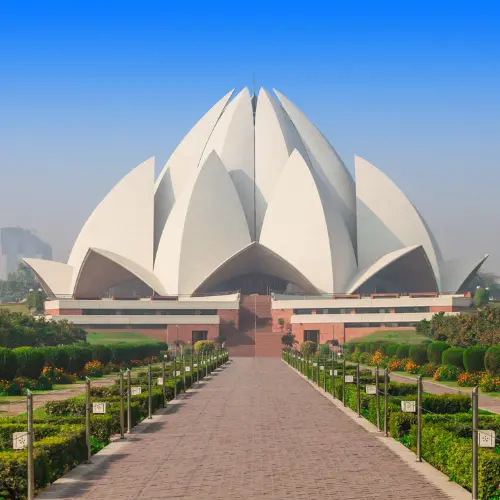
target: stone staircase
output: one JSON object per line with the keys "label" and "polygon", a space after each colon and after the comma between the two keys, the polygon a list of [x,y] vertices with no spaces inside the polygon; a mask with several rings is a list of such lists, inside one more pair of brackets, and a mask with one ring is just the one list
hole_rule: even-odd
{"label": "stone staircase", "polygon": [[281,341],[281,333],[272,333],[272,327],[271,304],[271,296],[253,295],[243,295],[240,300],[239,331],[227,336],[226,345],[230,356],[235,357],[280,357],[282,348]]}

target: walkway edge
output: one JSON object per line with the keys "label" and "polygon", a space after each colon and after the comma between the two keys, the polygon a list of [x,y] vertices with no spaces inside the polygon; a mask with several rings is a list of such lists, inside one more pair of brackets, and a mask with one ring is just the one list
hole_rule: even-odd
{"label": "walkway edge", "polygon": [[[126,438],[125,440],[118,439],[109,443],[106,447],[94,455],[92,455],[92,464],[81,463],[36,495],[36,499],[45,500],[56,500],[67,497],[66,490],[72,486],[75,482],[83,480],[87,474],[95,471],[101,468],[112,456],[123,452],[132,441]],[[166,406],[155,412],[152,419],[145,418],[131,429],[131,433],[125,435],[131,437],[143,433],[152,424],[156,423],[173,411],[176,405],[182,402],[189,393],[199,390],[209,376],[196,383],[194,387],[190,388],[185,392],[179,395],[177,399],[168,401]],[[218,372],[220,368],[212,372]]]}
{"label": "walkway edge", "polygon": [[439,471],[429,464],[425,462],[417,463],[415,454],[400,443],[391,437],[386,438],[378,432],[376,426],[364,418],[358,418],[357,413],[347,407],[344,407],[341,401],[333,398],[330,393],[324,391],[323,388],[318,386],[304,375],[283,360],[282,361],[285,365],[306,381],[318,392],[337,408],[340,410],[358,425],[362,427],[368,432],[375,435],[374,437],[381,443],[388,448],[414,470],[426,479],[430,483],[447,495],[453,500],[471,500],[471,493],[456,483],[452,482],[446,475]]}

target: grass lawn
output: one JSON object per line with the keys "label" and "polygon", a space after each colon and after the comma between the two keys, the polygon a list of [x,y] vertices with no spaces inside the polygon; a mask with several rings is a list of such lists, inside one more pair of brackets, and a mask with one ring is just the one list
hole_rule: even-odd
{"label": "grass lawn", "polygon": [[352,343],[359,342],[386,341],[397,343],[397,342],[413,344],[417,344],[421,342],[427,338],[416,333],[415,330],[399,330],[381,329],[383,330],[378,330],[368,335],[354,339],[353,338]]}
{"label": "grass lawn", "polygon": [[13,303],[11,304],[0,304],[0,310],[2,309],[6,309],[10,311],[11,312],[21,312],[29,315],[29,311],[25,304],[19,303]]}
{"label": "grass lawn", "polygon": [[103,345],[120,342],[131,342],[142,343],[151,342],[155,340],[151,338],[135,332],[131,331],[125,331],[123,332],[89,332],[87,335],[87,341],[91,344],[98,344]]}

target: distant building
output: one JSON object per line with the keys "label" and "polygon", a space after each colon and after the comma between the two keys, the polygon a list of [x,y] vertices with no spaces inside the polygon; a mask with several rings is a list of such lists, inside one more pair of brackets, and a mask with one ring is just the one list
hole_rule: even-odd
{"label": "distant building", "polygon": [[52,248],[29,230],[18,227],[7,227],[0,229],[0,246],[1,250],[0,271],[0,279],[7,279],[8,275],[16,271],[23,258],[36,258],[49,260],[52,259]]}

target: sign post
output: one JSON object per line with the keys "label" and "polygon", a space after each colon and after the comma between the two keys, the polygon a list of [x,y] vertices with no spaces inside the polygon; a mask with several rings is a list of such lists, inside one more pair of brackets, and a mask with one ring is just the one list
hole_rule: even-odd
{"label": "sign post", "polygon": [[384,370],[384,431],[385,437],[389,437],[388,428],[388,370],[386,367]]}
{"label": "sign post", "polygon": [[127,434],[131,433],[131,426],[132,428],[131,421],[131,373],[130,369],[127,369]]}
{"label": "sign post", "polygon": [[183,385],[184,393],[186,390],[186,361],[184,356],[183,358]]}
{"label": "sign post", "polygon": [[177,399],[177,380],[176,375],[177,369],[176,352],[174,355],[174,367],[173,371],[174,383],[174,399]]}
{"label": "sign post", "polygon": [[479,387],[475,386],[472,392],[472,500],[478,500],[478,388]]}
{"label": "sign post", "polygon": [[357,396],[357,412],[358,418],[361,418],[361,409],[360,388],[360,364],[358,361],[357,365],[356,372]]}
{"label": "sign post", "polygon": [[124,439],[124,429],[125,425],[124,408],[124,375],[122,370],[120,370],[120,381],[119,385],[120,397],[120,439]]}
{"label": "sign post", "polygon": [[152,419],[152,375],[151,364],[149,364],[148,367],[148,419]]}
{"label": "sign post", "polygon": [[166,368],[165,355],[164,358],[162,362],[162,387],[163,403],[163,407],[165,407],[167,403],[166,398],[166,389],[165,382],[166,372]]}
{"label": "sign post", "polygon": [[422,462],[421,453],[422,428],[422,376],[420,375],[417,380],[417,451],[417,462]]}
{"label": "sign post", "polygon": [[27,389],[27,438],[28,464],[28,471],[27,469],[28,477],[28,500],[34,500],[35,496],[34,462],[34,445],[33,447],[34,440],[33,417],[33,395],[31,391]]}
{"label": "sign post", "polygon": [[86,427],[86,435],[87,455],[87,459],[86,463],[89,464],[91,463],[91,448],[90,439],[91,435],[90,416],[90,401],[91,383],[90,379],[86,376],[86,403],[85,407]]}
{"label": "sign post", "polygon": [[381,429],[381,424],[380,405],[380,401],[379,380],[379,370],[378,365],[375,372],[376,399],[376,413],[377,429],[380,433]]}

